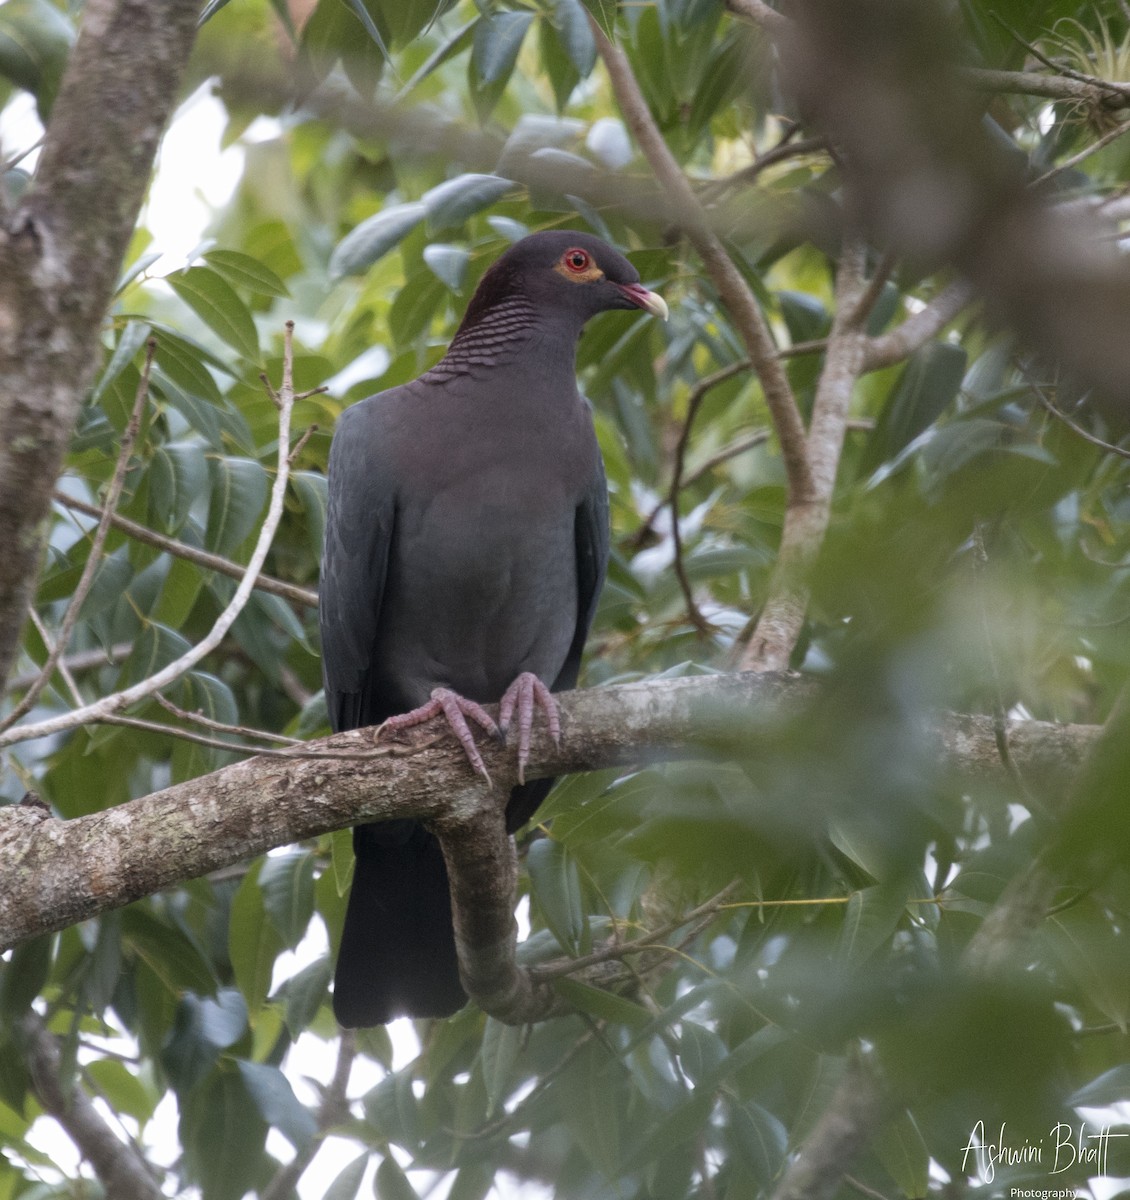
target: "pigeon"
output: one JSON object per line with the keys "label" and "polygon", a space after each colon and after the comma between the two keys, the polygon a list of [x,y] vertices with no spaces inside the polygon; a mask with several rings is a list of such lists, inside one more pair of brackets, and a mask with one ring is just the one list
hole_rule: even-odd
{"label": "pigeon", "polygon": [[[556,737],[560,726],[553,691],[573,688],[606,570],[609,542],[607,487],[590,406],[577,390],[575,350],[585,322],[603,310],[640,309],[667,319],[664,300],[640,284],[637,269],[603,240],[582,232],[554,229],[529,235],[508,248],[483,275],[444,358],[416,379],[348,407],[338,422],[329,457],[327,514],[320,584],[320,615],[325,693],[331,727],[338,731],[380,724],[395,730],[442,716],[459,738],[471,768],[486,774],[471,726],[502,736],[517,725],[519,781],[528,759],[530,728],[539,709]],[[435,1019],[456,1013],[468,999],[459,977],[446,865],[437,839],[417,821],[395,819],[354,828],[355,868],[335,973],[333,1008],[342,1027],[368,1027],[404,1016]],[[534,780],[514,787],[505,810],[509,832],[520,829],[544,798],[553,780]],[[500,702],[500,731],[480,705]]]}

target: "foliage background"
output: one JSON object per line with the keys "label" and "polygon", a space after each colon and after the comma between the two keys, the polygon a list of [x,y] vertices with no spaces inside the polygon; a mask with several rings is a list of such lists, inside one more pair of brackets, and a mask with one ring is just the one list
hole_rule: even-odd
{"label": "foliage background", "polygon": [[[40,1112],[17,1022],[32,1004],[60,1041],[62,1079],[90,1094],[153,1163],[166,1195],[403,1196],[750,1197],[770,1192],[864,1046],[892,1082],[899,1100],[854,1166],[843,1195],[1003,1194],[1009,1186],[1090,1185],[1094,1163],[1049,1176],[1054,1127],[1118,1123],[1107,1106],[1130,1100],[1127,859],[1071,881],[1012,971],[986,980],[959,971],[961,953],[1003,886],[1047,843],[1065,797],[1008,772],[972,783],[942,771],[927,752],[922,720],[937,707],[1091,724],[1105,721],[1130,667],[1130,473],[1125,460],[1048,412],[1052,400],[1093,438],[1118,443],[1126,417],[970,309],[909,358],[860,378],[807,619],[791,665],[826,681],[820,703],[800,721],[712,748],[712,761],[572,777],[559,786],[522,842],[528,961],[657,926],[740,878],[740,889],[671,951],[637,963],[638,985],[619,999],[573,985],[574,1017],[512,1030],[476,1011],[396,1036],[374,1029],[339,1045],[326,994],[349,874],[348,835],[329,835],[9,951],[0,976],[0,1200],[101,1194],[89,1165],[64,1170],[37,1146]],[[61,495],[98,506],[134,401],[147,337],[157,338],[148,404],[117,512],[167,538],[245,562],[263,514],[276,450],[275,413],[258,376],[279,377],[282,322],[297,321],[296,386],[331,388],[298,404],[296,427],[318,426],[300,451],[269,573],[315,589],[330,433],[345,405],[416,375],[440,357],[479,276],[510,240],[545,227],[589,228],[621,246],[672,308],[670,324],[610,313],[587,330],[577,362],[608,466],[615,548],[583,684],[728,668],[770,591],[787,485],[760,382],[699,258],[678,233],[620,119],[582,0],[521,4],[238,0],[208,5],[189,78],[219,97],[244,170],[200,247],[171,271],[144,224],[138,228],[103,337],[104,359],[68,455]],[[652,114],[769,319],[802,413],[810,413],[832,317],[846,195],[838,164],[782,88],[767,34],[710,0],[588,5],[627,54]],[[204,634],[235,589],[233,580],[115,528],[68,647],[82,694],[91,698],[150,675]],[[307,738],[325,732],[314,608],[259,590],[219,651],[165,694],[221,722]],[[233,761],[233,752],[106,724],[18,745],[5,754],[4,801],[33,790],[65,818],[96,812]],[[1034,66],[1028,41],[1071,71],[1128,82],[1128,17],[1120,4],[962,2],[956,15],[965,62],[1005,69]],[[46,120],[82,8],[66,0],[9,0],[0,6],[0,105],[30,91]],[[1096,145],[1118,118],[1082,104],[1016,94],[985,98],[995,134],[1035,177]],[[95,519],[59,500],[35,605],[47,629],[56,629],[83,568]],[[895,327],[942,291],[948,274],[873,251],[870,272],[889,271],[866,323],[871,336]],[[1120,198],[1130,143],[1115,139],[1055,177],[1058,198]],[[1044,1161],[980,1176],[965,1150],[975,1123],[1045,1147]],[[30,625],[9,702],[19,698],[47,651]],[[675,536],[665,498],[692,404]],[[73,701],[57,676],[31,715],[65,711]],[[180,1151],[169,1160],[158,1135],[173,1096]],[[280,1163],[305,1160],[333,1134],[299,1191]],[[1130,1143],[1111,1142],[1106,1175],[1130,1177]],[[376,116],[365,136],[338,114],[360,98]],[[1086,836],[1119,835],[1099,801]],[[12,198],[27,182],[20,162],[2,176]],[[355,1072],[347,1106],[329,1076]],[[311,1086],[296,1064],[318,1061],[322,1083]],[[155,701],[132,715],[171,724]]]}

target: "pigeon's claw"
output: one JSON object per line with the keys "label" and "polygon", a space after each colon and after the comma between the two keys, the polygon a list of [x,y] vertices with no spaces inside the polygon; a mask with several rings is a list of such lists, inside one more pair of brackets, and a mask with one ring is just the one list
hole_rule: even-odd
{"label": "pigeon's claw", "polygon": [[532,726],[535,707],[540,707],[546,715],[549,731],[556,745],[560,745],[561,732],[560,715],[557,703],[547,686],[534,673],[524,672],[515,679],[501,699],[499,724],[503,737],[507,735],[516,710],[519,737],[518,748],[518,783],[524,783],[524,771],[529,758]]}
{"label": "pigeon's claw", "polygon": [[499,728],[487,712],[478,704],[447,688],[437,688],[432,691],[430,700],[425,704],[407,713],[389,717],[379,729],[399,730],[422,724],[442,714],[453,733],[460,743],[473,769],[491,785],[491,780],[468,724],[468,719],[472,720],[488,733],[496,738],[500,736]]}

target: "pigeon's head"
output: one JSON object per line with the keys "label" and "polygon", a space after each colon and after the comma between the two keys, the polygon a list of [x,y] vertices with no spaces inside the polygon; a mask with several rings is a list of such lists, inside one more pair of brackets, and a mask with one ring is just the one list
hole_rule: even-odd
{"label": "pigeon's head", "polygon": [[668,308],[661,296],[646,289],[640,282],[639,273],[625,257],[595,235],[569,230],[552,230],[533,234],[512,245],[491,267],[483,277],[468,310],[467,319],[519,293],[535,305],[540,314],[551,319],[558,315],[569,324],[578,327],[597,313],[609,310],[639,308],[667,320]]}

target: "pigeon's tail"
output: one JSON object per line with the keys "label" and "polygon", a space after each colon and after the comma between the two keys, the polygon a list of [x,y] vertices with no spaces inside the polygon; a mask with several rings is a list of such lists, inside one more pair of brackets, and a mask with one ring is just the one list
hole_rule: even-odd
{"label": "pigeon's tail", "polygon": [[355,871],[336,969],[333,1002],[336,1018],[343,1027],[366,1027],[385,1023],[397,1016],[446,1017],[461,1009],[467,998],[459,980],[446,867],[437,840],[416,822],[398,821],[359,826],[354,829]]}

